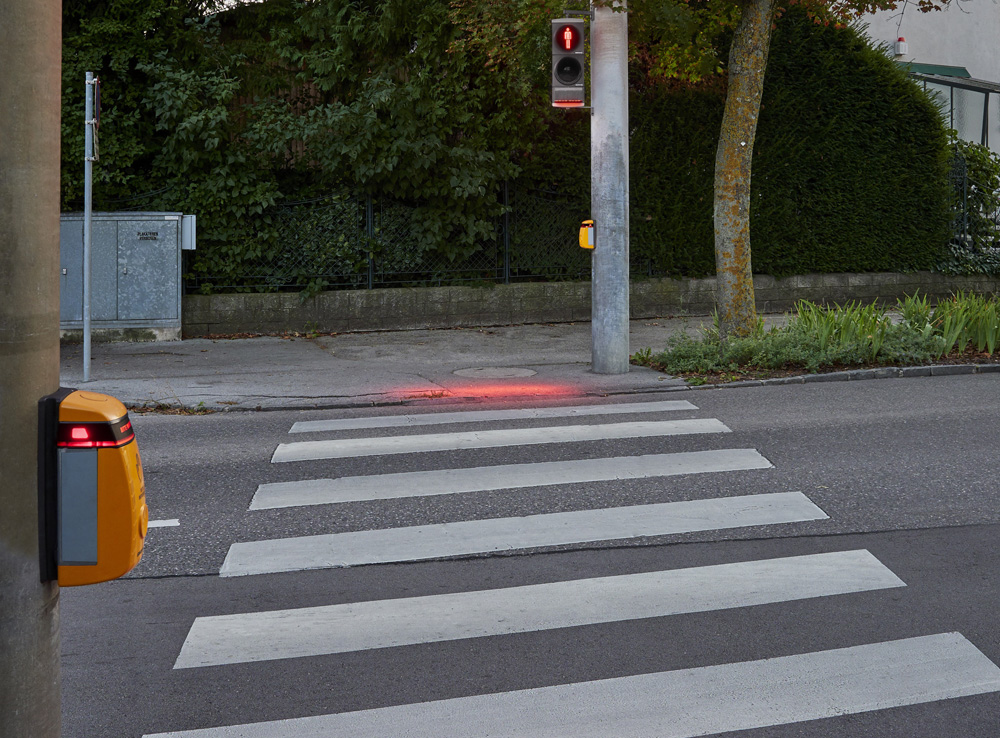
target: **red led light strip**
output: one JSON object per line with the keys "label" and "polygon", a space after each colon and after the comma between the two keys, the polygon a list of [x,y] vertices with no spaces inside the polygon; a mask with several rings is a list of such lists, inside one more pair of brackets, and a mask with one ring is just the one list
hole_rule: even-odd
{"label": "red led light strip", "polygon": [[66,422],[60,423],[57,437],[57,447],[64,448],[113,448],[125,446],[133,440],[135,436],[130,420],[126,416],[115,421],[109,422]]}

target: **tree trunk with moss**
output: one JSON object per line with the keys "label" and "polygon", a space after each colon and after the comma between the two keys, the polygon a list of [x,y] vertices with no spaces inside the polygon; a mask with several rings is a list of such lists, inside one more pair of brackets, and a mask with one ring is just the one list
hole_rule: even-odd
{"label": "tree trunk with moss", "polygon": [[716,302],[719,316],[720,337],[748,335],[753,331],[757,321],[751,263],[750,230],[750,201],[752,156],[774,15],[774,0],[748,0],[742,7],[742,16],[736,28],[729,58],[728,88],[715,166],[714,193],[714,213],[717,290]]}

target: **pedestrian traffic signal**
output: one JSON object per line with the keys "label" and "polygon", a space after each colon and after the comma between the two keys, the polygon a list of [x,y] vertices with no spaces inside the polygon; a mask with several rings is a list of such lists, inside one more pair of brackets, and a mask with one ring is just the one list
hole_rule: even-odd
{"label": "pedestrian traffic signal", "polygon": [[120,577],[136,566],[141,558],[148,524],[144,479],[134,431],[125,406],[115,398],[97,393],[62,388],[39,401],[39,492],[40,560],[42,581],[57,580],[60,586],[92,584]]}
{"label": "pedestrian traffic signal", "polygon": [[584,19],[566,18],[554,19],[551,24],[552,38],[552,105],[556,107],[573,108],[583,107],[585,100],[584,92],[585,78],[585,23]]}
{"label": "pedestrian traffic signal", "polygon": [[594,220],[584,220],[581,225],[579,232],[579,246],[582,248],[592,250],[595,248],[595,241]]}

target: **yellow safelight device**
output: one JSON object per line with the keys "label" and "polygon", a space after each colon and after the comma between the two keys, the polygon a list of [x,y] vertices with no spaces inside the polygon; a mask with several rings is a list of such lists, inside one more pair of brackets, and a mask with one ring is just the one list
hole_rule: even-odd
{"label": "yellow safelight device", "polygon": [[579,233],[579,247],[586,249],[595,249],[595,239],[594,220],[586,220],[582,222]]}
{"label": "yellow safelight device", "polygon": [[141,560],[148,520],[143,473],[134,431],[125,406],[115,398],[103,394],[62,388],[40,401],[40,529],[42,580],[57,579],[60,586],[79,586],[118,578],[133,569]]}

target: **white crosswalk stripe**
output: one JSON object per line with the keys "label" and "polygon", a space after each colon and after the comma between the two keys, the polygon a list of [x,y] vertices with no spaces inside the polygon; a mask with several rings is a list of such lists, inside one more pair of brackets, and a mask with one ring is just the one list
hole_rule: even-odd
{"label": "white crosswalk stripe", "polygon": [[[761,728],[1000,691],[1000,669],[959,633],[937,634],[792,655],[340,713],[154,734],[145,738],[357,738],[363,736],[539,738],[543,736],[585,738],[687,738]],[[907,585],[866,549],[837,551],[429,595],[196,617],[173,665],[178,675],[198,669],[362,652],[375,650],[721,611],[902,588]],[[622,506],[232,543],[219,574],[228,577],[404,562],[756,526],[774,526],[829,519],[826,513],[801,492],[773,492]],[[285,481],[259,485],[249,509],[256,511],[531,488],[542,502],[568,485],[720,473],[750,473],[774,467],[754,448],[731,448]],[[381,455],[731,432],[719,419],[566,424],[548,427],[335,439],[280,444],[271,459],[274,463]],[[446,412],[295,423],[290,433],[357,431],[468,423],[592,417],[698,409],[689,403],[672,401],[511,410]]]}
{"label": "white crosswalk stripe", "polygon": [[433,434],[299,442],[279,445],[272,458],[273,463],[357,457],[363,456],[490,448],[513,446],[697,434],[727,433],[731,430],[714,418],[689,420],[636,422],[595,425],[577,425],[505,430],[495,430]]}
{"label": "white crosswalk stripe", "polygon": [[190,630],[174,668],[184,668],[319,655],[397,646],[716,610],[904,586],[903,582],[866,550],[857,550],[560,582],[463,593],[198,618]]}
{"label": "white crosswalk stripe", "polygon": [[257,510],[345,502],[424,496],[578,483],[772,468],[772,464],[754,449],[723,449],[715,450],[638,456],[616,457],[425,471],[261,484],[250,505],[250,510]]}
{"label": "white crosswalk stripe", "polygon": [[696,406],[686,400],[622,403],[608,405],[570,406],[482,411],[435,412],[412,415],[396,415],[295,422],[288,433],[321,432],[396,427],[411,427],[428,425],[516,420],[586,417],[590,416],[696,410]]}
{"label": "white crosswalk stripe", "polygon": [[546,514],[522,517],[465,521],[451,523],[268,540],[233,544],[220,571],[220,576],[234,576],[432,559],[536,547],[613,540],[825,519],[827,515],[799,492],[789,492]]}
{"label": "white crosswalk stripe", "polygon": [[457,736],[464,738],[537,738],[541,736],[572,736],[578,738],[692,738],[730,731],[760,728],[1000,691],[1000,669],[957,632],[943,634],[754,661],[712,666],[336,714],[159,734],[145,738],[357,738],[361,736],[406,736],[410,738]]}

